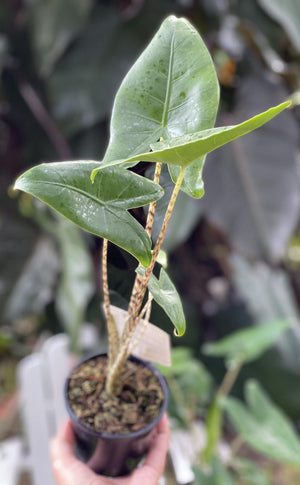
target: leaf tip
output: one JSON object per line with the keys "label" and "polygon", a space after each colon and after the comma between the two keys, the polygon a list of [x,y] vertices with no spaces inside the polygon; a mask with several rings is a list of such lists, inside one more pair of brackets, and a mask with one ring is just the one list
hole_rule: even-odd
{"label": "leaf tip", "polygon": [[17,179],[12,187],[12,191],[13,190],[15,191],[20,190],[19,185],[19,179]]}
{"label": "leaf tip", "polygon": [[[152,254],[151,249],[149,252],[145,253],[140,257],[138,259],[141,264],[144,267],[142,268],[147,268],[151,262],[152,258]],[[142,271],[140,271],[136,270],[137,273],[142,274]]]}
{"label": "leaf tip", "polygon": [[179,331],[176,327],[174,330],[174,335],[177,337],[181,337],[183,336],[185,332],[185,328]]}
{"label": "leaf tip", "polygon": [[12,187],[13,190],[16,191],[23,190],[23,178],[24,174],[23,174],[19,176],[16,180],[13,186]]}
{"label": "leaf tip", "polygon": [[162,266],[162,268],[166,269],[168,265],[168,257],[166,252],[161,249],[160,250],[157,258],[157,262]]}
{"label": "leaf tip", "polygon": [[293,102],[293,97],[292,97],[283,103],[282,104],[284,108],[284,109],[289,108],[295,105],[294,100]]}
{"label": "leaf tip", "polygon": [[191,190],[190,194],[193,198],[200,199],[204,196],[205,192],[204,187],[202,187],[200,188],[198,190],[198,188],[194,190]]}

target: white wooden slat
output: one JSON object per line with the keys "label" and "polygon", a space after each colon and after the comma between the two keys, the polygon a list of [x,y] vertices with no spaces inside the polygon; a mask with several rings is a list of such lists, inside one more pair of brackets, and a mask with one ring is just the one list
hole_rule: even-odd
{"label": "white wooden slat", "polygon": [[179,485],[183,485],[188,484],[194,481],[194,474],[192,470],[192,463],[191,459],[190,452],[191,443],[187,437],[187,433],[185,434],[182,432],[174,431],[171,435],[169,447],[169,452],[171,459],[176,479],[176,481]]}
{"label": "white wooden slat", "polygon": [[[108,350],[107,349],[105,340],[101,346],[101,340],[99,336],[99,332],[95,325],[88,322],[85,322],[80,329],[79,344],[82,351],[85,352],[85,351],[90,352],[94,350],[94,354],[95,353]],[[104,343],[104,348],[102,347]]]}
{"label": "white wooden slat", "polygon": [[[201,451],[206,447],[206,429],[204,423],[200,421],[192,423],[190,430],[173,429],[171,435],[169,448],[169,452],[177,482],[180,485],[188,484],[194,481],[194,473],[192,469],[192,465],[196,464]],[[225,442],[221,441],[218,447],[218,454],[222,462],[226,463],[230,461],[231,457],[230,447]]]}
{"label": "white wooden slat", "polygon": [[17,485],[21,462],[22,462],[22,444],[20,438],[10,438],[0,443],[0,470],[1,484],[10,485]]}
{"label": "white wooden slat", "polygon": [[18,377],[21,396],[21,409],[26,436],[30,453],[30,461],[32,468],[32,473],[33,485],[55,485],[49,457],[49,445],[50,439],[53,433],[51,415],[52,411],[48,392],[45,384],[47,381],[47,375],[44,360],[40,354],[32,354],[21,361],[18,368]]}
{"label": "white wooden slat", "polygon": [[[52,337],[45,342],[42,349],[42,352],[49,377],[49,382],[51,397],[53,403],[54,417],[55,422],[54,423],[55,430],[56,432],[64,420],[68,417],[64,401],[63,392],[66,379],[70,371],[77,363],[76,358],[69,353],[69,337],[65,334],[59,334]],[[83,350],[89,349],[98,344],[99,340],[98,334],[94,326],[87,323],[81,327],[79,343]]]}
{"label": "white wooden slat", "polygon": [[176,429],[172,430],[169,451],[175,474],[177,483],[181,485],[193,482],[194,480],[194,473],[191,467],[195,464],[201,450],[203,450],[206,444],[206,430],[204,424],[201,422],[194,422],[189,430]]}
{"label": "white wooden slat", "polygon": [[69,339],[67,335],[63,334],[59,334],[46,341],[43,346],[42,353],[45,363],[47,369],[47,373],[49,377],[49,383],[52,403],[54,416],[54,431],[56,432],[64,420],[68,418],[63,395],[64,386],[66,378],[71,368],[75,364],[69,353],[68,349]]}

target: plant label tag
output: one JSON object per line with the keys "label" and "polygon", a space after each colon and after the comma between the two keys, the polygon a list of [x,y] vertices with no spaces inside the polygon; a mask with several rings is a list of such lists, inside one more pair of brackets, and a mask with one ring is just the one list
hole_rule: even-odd
{"label": "plant label tag", "polygon": [[[151,323],[147,323],[142,319],[131,340],[132,344],[138,338],[138,342],[131,353],[135,356],[144,360],[154,362],[166,366],[171,366],[171,343],[169,334]],[[120,335],[122,334],[127,315],[126,311],[111,305],[111,312],[114,318]],[[140,334],[142,338],[139,338]]]}

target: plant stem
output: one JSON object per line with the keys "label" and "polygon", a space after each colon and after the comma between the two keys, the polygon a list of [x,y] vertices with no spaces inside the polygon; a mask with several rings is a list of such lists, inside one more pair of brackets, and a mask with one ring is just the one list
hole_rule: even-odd
{"label": "plant stem", "polygon": [[239,374],[242,366],[242,363],[238,362],[232,363],[225,375],[223,380],[217,393],[217,397],[225,397],[229,394],[232,389],[233,385],[234,385]]}
{"label": "plant stem", "polygon": [[148,282],[152,273],[160,250],[166,234],[167,229],[174,207],[181,186],[183,181],[185,171],[185,167],[181,167],[180,173],[174,188],[165,216],[162,227],[152,254],[152,259],[150,264],[147,268],[143,277],[142,283],[136,298],[132,303],[128,310],[129,318],[129,331],[135,326],[135,322],[144,297]]}
{"label": "plant stem", "polygon": [[153,270],[160,250],[165,236],[178,194],[183,181],[185,171],[185,167],[181,167],[179,175],[177,180],[170,200],[166,212],[162,227],[152,254],[152,258],[150,264],[147,268],[138,289],[135,294],[131,299],[128,310],[128,315],[125,330],[122,336],[122,341],[119,350],[118,356],[111,368],[109,369],[106,384],[106,390],[108,394],[116,394],[120,388],[120,383],[119,383],[122,371],[127,358],[127,354],[131,339],[140,320],[139,317],[139,313],[147,287],[147,285]]}
{"label": "plant stem", "polygon": [[[153,225],[154,218],[156,206],[157,201],[150,202],[146,225],[145,229],[149,237],[151,238],[152,229]],[[155,172],[153,181],[156,183],[159,183],[161,173],[162,165],[161,163],[156,163]]]}
{"label": "plant stem", "polygon": [[102,261],[102,278],[103,284],[104,306],[107,324],[107,328],[109,345],[108,358],[109,356],[109,365],[112,365],[115,360],[118,353],[119,347],[119,335],[117,327],[113,316],[111,313],[110,308],[109,287],[108,283],[107,262],[108,240],[103,238]]}
{"label": "plant stem", "polygon": [[216,394],[214,400],[209,409],[206,422],[207,430],[207,442],[202,457],[205,462],[210,464],[213,457],[217,450],[222,432],[223,416],[223,412],[220,403],[220,399],[228,396],[238,376],[242,366],[242,362],[235,362],[230,365]]}
{"label": "plant stem", "polygon": [[206,418],[206,427],[207,433],[206,444],[205,448],[202,453],[202,459],[205,464],[211,464],[212,460],[216,453],[219,445],[220,438],[222,434],[223,413],[217,395],[209,407]]}
{"label": "plant stem", "polygon": [[[156,200],[150,203],[148,212],[147,217],[146,225],[145,229],[149,237],[151,238],[153,224],[156,206]],[[143,276],[137,273],[133,287],[129,304],[129,309],[131,308],[135,301],[140,290],[141,285],[143,280]],[[153,181],[156,183],[159,183],[162,165],[161,163],[156,163],[154,177]],[[126,339],[128,333],[129,327],[129,320],[127,320],[124,329],[123,333],[122,338]]]}

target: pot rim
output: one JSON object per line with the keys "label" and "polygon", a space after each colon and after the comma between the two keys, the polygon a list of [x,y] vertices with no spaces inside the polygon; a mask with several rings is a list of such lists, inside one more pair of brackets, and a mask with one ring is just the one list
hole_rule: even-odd
{"label": "pot rim", "polygon": [[70,406],[68,398],[68,392],[70,377],[72,373],[77,367],[86,362],[100,356],[107,356],[106,352],[95,353],[84,358],[72,368],[65,382],[64,391],[65,404],[69,415],[71,419],[77,427],[81,428],[81,430],[97,438],[100,438],[114,440],[139,438],[148,434],[160,421],[167,408],[168,402],[168,394],[169,394],[167,382],[163,376],[155,366],[150,362],[148,362],[131,355],[128,359],[143,365],[149,368],[158,379],[164,395],[161,408],[158,414],[154,420],[146,426],[136,431],[125,434],[121,434],[100,432],[90,427],[89,427],[78,418],[73,411]]}

